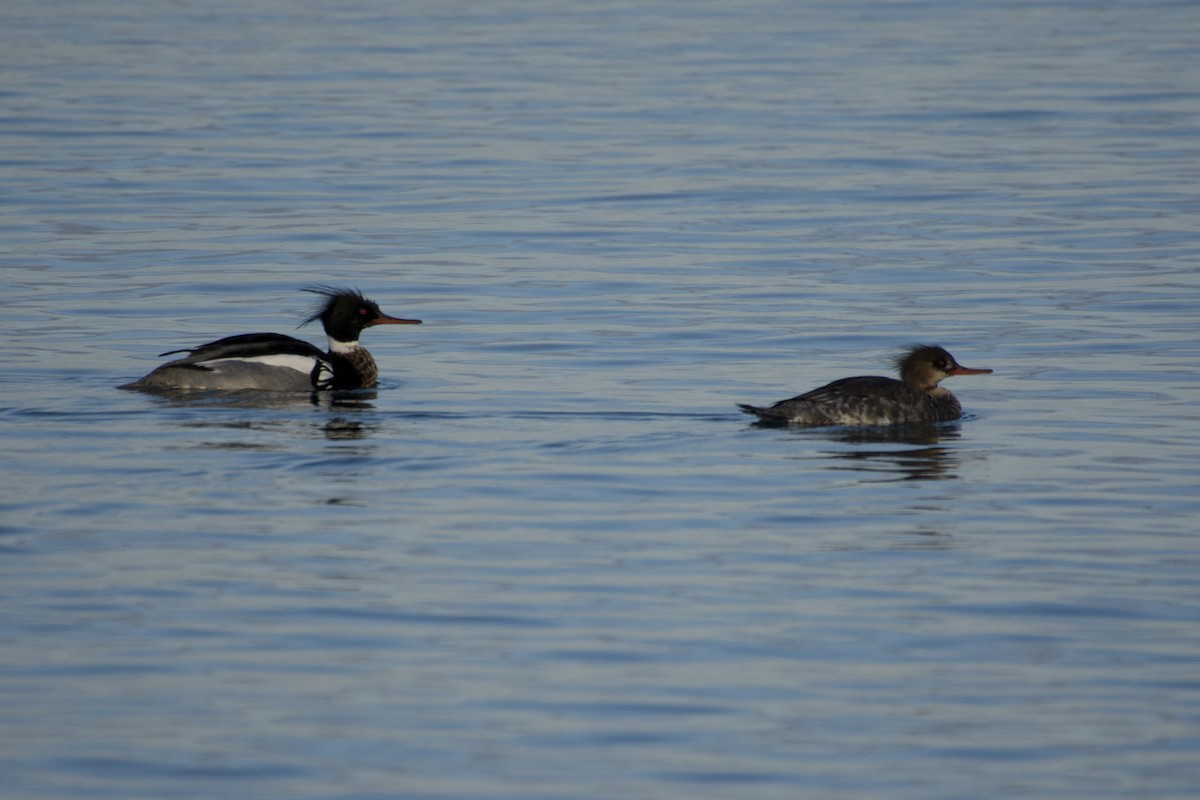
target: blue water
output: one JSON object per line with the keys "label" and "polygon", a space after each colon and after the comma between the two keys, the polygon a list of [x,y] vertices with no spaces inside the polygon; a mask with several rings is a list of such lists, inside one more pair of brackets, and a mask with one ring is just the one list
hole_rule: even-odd
{"label": "blue water", "polygon": [[[1200,5],[1175,2],[472,2],[15,3],[0,8],[2,210],[0,404],[0,794],[6,798],[864,798],[1194,798],[1200,790],[1200,327]],[[155,354],[246,331],[275,330],[319,341],[301,285],[356,284],[391,314],[423,318],[424,326],[366,332],[383,377],[379,390],[346,402],[275,397],[161,398],[115,389],[161,362]],[[991,376],[952,379],[967,418],[929,433],[756,429],[734,404],[772,402],[845,375],[883,373],[896,348],[936,341]]]}

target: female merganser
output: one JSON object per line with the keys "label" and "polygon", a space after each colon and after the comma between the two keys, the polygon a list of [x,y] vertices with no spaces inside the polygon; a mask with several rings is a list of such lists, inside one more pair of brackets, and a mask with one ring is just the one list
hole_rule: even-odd
{"label": "female merganser", "polygon": [[951,354],[940,346],[914,345],[894,360],[902,380],[876,376],[845,378],[793,398],[781,401],[769,407],[760,407],[738,404],[745,413],[756,415],[764,421],[801,426],[862,425],[888,425],[908,423],[928,423],[959,419],[962,415],[961,403],[946,389],[938,385],[942,380],[953,375],[991,374],[991,369],[970,369],[960,366]]}
{"label": "female merganser", "polygon": [[328,337],[329,349],[327,353],[305,341],[277,333],[257,333],[231,336],[190,349],[174,350],[159,355],[190,353],[186,357],[161,365],[139,380],[121,387],[126,389],[251,390],[286,391],[346,390],[375,387],[378,373],[375,361],[358,340],[364,328],[384,324],[420,324],[421,320],[396,318],[382,313],[378,305],[356,290],[314,285],[303,289],[327,298],[301,325],[320,320]]}

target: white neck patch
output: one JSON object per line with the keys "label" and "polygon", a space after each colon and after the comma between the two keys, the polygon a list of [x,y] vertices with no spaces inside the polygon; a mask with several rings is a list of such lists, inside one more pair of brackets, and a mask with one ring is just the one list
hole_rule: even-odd
{"label": "white neck patch", "polygon": [[347,342],[339,341],[329,336],[329,350],[333,353],[344,354],[357,350],[360,346],[359,341]]}

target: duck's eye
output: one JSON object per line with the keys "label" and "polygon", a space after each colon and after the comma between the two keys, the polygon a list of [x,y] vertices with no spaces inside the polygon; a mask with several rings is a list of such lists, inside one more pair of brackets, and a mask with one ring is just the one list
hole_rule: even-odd
{"label": "duck's eye", "polygon": [[944,359],[940,359],[934,362],[934,366],[939,370],[943,370],[947,369],[948,365],[947,361]]}
{"label": "duck's eye", "polygon": [[369,313],[368,309],[364,307],[360,307],[359,311],[358,312],[360,316],[365,316]]}

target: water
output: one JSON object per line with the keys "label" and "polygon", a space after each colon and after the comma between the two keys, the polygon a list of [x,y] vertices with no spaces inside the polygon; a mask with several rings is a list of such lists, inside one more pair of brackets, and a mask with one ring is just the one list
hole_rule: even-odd
{"label": "water", "polygon": [[[1197,395],[1200,175],[1200,7],[1187,3],[381,3],[8,3],[0,13],[3,195],[2,512],[0,519],[0,794],[14,798],[728,798],[1195,797],[1200,781],[1200,614]],[[346,402],[300,398],[158,398],[114,389],[159,363],[154,354],[239,332],[292,329],[309,309],[300,285],[357,284],[389,313],[425,319],[425,326],[367,332],[384,378],[378,391]],[[770,402],[844,375],[880,372],[900,344],[933,341],[993,376],[952,380],[968,418],[932,432],[876,433],[755,429],[733,404]]]}

